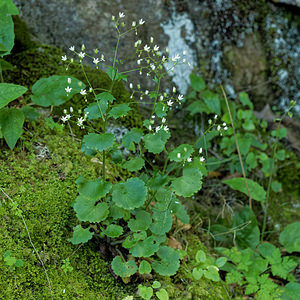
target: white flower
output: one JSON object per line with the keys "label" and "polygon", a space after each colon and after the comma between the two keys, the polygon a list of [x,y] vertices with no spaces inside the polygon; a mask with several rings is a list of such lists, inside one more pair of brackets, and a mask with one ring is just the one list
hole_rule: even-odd
{"label": "white flower", "polygon": [[138,59],[137,62],[138,65],[142,64],[141,63],[141,59]]}
{"label": "white flower", "polygon": [[155,115],[152,115],[151,118],[154,119],[155,119]]}
{"label": "white flower", "polygon": [[112,16],[112,21],[116,20],[115,19],[115,16]]}
{"label": "white flower", "polygon": [[226,125],[224,128],[225,131],[229,129],[228,128]]}
{"label": "white flower", "polygon": [[145,44],[144,49],[145,51],[149,52],[150,48],[150,46],[146,45]]}
{"label": "white flower", "polygon": [[99,58],[94,58],[93,61],[93,63],[97,65],[99,62]]}
{"label": "white flower", "polygon": [[134,20],[132,23],[132,27],[135,27],[136,26],[136,22]]}
{"label": "white flower", "polygon": [[217,131],[220,131],[221,127],[219,124],[217,127]]}
{"label": "white flower", "polygon": [[161,102],[164,98],[162,94],[159,99],[160,99]]}
{"label": "white flower", "polygon": [[200,148],[199,151],[200,155],[203,151],[203,148]]}
{"label": "white flower", "polygon": [[177,153],[177,158],[180,158],[181,157],[181,153]]}
{"label": "white flower", "polygon": [[101,57],[101,61],[105,61],[104,55],[102,53]]}
{"label": "white flower", "polygon": [[205,160],[205,158],[204,157],[200,157],[200,162],[204,162]]}
{"label": "white flower", "polygon": [[81,89],[80,94],[82,95],[86,95],[87,94],[85,89]]}
{"label": "white flower", "polygon": [[187,162],[192,162],[192,158],[190,156],[188,159],[187,157]]}
{"label": "white flower", "polygon": [[176,93],[176,87],[173,87],[173,93]]}
{"label": "white flower", "polygon": [[167,103],[168,106],[172,106],[173,105],[173,101],[172,100],[168,100]]}
{"label": "white flower", "polygon": [[61,117],[62,122],[66,123],[64,122],[68,121],[68,117],[66,116],[62,116],[64,117]]}
{"label": "white flower", "polygon": [[162,119],[162,123],[165,123],[166,122],[166,118],[164,116]]}
{"label": "white flower", "polygon": [[133,89],[133,84],[131,82],[129,85],[130,89]]}
{"label": "white flower", "polygon": [[180,59],[180,58],[179,54],[176,54],[173,58],[172,56],[172,61],[175,62],[179,59]]}
{"label": "white flower", "polygon": [[162,58],[162,62],[163,62],[167,59],[166,58],[164,55]]}
{"label": "white flower", "polygon": [[148,95],[149,91],[147,89],[145,92],[145,95]]}
{"label": "white flower", "polygon": [[86,45],[82,44],[81,49],[83,52],[85,50],[85,46]]}
{"label": "white flower", "polygon": [[154,39],[151,35],[150,39],[150,43],[153,43]]}
{"label": "white flower", "polygon": [[85,118],[81,117],[77,119],[78,121],[77,120],[77,125],[80,127],[83,125],[84,119]]}
{"label": "white flower", "polygon": [[212,120],[210,118],[208,121],[209,126],[210,125],[212,124]]}
{"label": "white flower", "polygon": [[74,112],[73,111],[73,107],[70,107],[70,113]]}
{"label": "white flower", "polygon": [[67,110],[65,109],[63,110],[64,114],[67,114]]}
{"label": "white flower", "polygon": [[165,111],[165,107],[164,105],[162,110]]}
{"label": "white flower", "polygon": [[71,78],[68,78],[67,82],[69,83],[67,84],[71,84]]}
{"label": "white flower", "polygon": [[81,52],[77,55],[82,59],[85,57],[85,53],[83,52]]}
{"label": "white flower", "polygon": [[72,46],[68,49],[71,51],[75,51],[75,46]]}
{"label": "white flower", "polygon": [[150,124],[148,128],[150,131],[152,128],[152,126]]}
{"label": "white flower", "polygon": [[218,117],[218,115],[216,115],[215,114],[214,119],[217,119]]}
{"label": "white flower", "polygon": [[155,45],[153,49],[155,50],[153,51],[158,51],[159,50],[159,46],[157,45]]}
{"label": "white flower", "polygon": [[184,50],[183,53],[183,55],[186,55],[186,50]]}
{"label": "white flower", "polygon": [[66,89],[65,87],[65,91],[68,93],[70,93],[72,89],[71,87],[70,89],[69,85]]}
{"label": "white flower", "polygon": [[62,56],[62,61],[66,61],[67,60],[67,56],[65,55],[66,56]]}
{"label": "white flower", "polygon": [[119,18],[121,18],[125,17],[125,14],[123,12],[119,12]]}
{"label": "white flower", "polygon": [[167,125],[164,126],[164,131],[167,131],[165,132],[169,131],[169,129]]}
{"label": "white flower", "polygon": [[183,95],[179,95],[178,98],[179,101],[183,100]]}
{"label": "white flower", "polygon": [[155,129],[156,133],[157,132],[162,128],[159,126],[157,126]]}
{"label": "white flower", "polygon": [[146,22],[142,19],[140,19],[139,22],[140,25],[142,25]]}
{"label": "white flower", "polygon": [[154,69],[156,68],[154,64],[151,64],[150,66],[152,70],[156,70]]}
{"label": "white flower", "polygon": [[228,125],[224,122],[222,125],[224,127]]}

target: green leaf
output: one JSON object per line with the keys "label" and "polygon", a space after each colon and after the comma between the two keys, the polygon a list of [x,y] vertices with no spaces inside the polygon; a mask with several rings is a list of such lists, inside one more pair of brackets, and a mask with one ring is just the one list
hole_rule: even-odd
{"label": "green leaf", "polygon": [[120,117],[126,116],[131,109],[128,104],[121,104],[114,106],[109,112],[108,114],[109,116],[115,118],[113,119],[118,119]]}
{"label": "green leaf", "polygon": [[137,178],[131,178],[124,182],[118,183],[113,186],[112,199],[115,203],[118,206],[125,209],[130,209],[130,210],[141,207],[144,203],[146,199],[147,193],[147,189],[143,181]]}
{"label": "green leaf", "polygon": [[3,71],[7,70],[11,70],[15,68],[17,68],[8,62],[2,59],[0,59],[0,69]]}
{"label": "green leaf", "polygon": [[206,260],[206,255],[204,251],[202,250],[198,250],[196,254],[196,262],[199,263],[204,263]]}
{"label": "green leaf", "polygon": [[[12,49],[14,45],[14,36],[15,38],[14,31],[14,24],[11,16],[5,14],[5,15],[0,14],[0,57],[2,57],[9,54]],[[3,8],[3,6],[0,6],[0,12]]]}
{"label": "green leaf", "polygon": [[109,237],[114,238],[119,237],[123,232],[123,228],[121,226],[113,224],[111,224],[104,230],[104,234]]}
{"label": "green leaf", "polygon": [[84,229],[79,225],[78,225],[72,229],[74,230],[73,234],[73,237],[67,240],[69,241],[73,244],[78,244],[85,243],[91,239],[94,233],[90,232],[89,229],[89,228]]}
{"label": "green leaf", "polygon": [[157,281],[154,281],[152,285],[153,288],[156,289],[160,288],[161,287],[161,283]]}
{"label": "green leaf", "polygon": [[179,196],[189,197],[191,196],[201,189],[202,185],[202,175],[200,171],[196,169],[192,168],[184,168],[183,171],[183,176],[180,177],[173,180],[171,186],[172,190]]}
{"label": "green leaf", "polygon": [[134,172],[139,170],[143,168],[145,164],[144,160],[141,158],[130,158],[130,160],[129,160],[122,165],[122,167],[126,169],[131,172]]}
{"label": "green leaf", "polygon": [[3,1],[2,2],[0,5],[0,15],[17,15],[19,14],[19,10],[18,9],[15,5],[12,0],[4,0],[4,4]]}
{"label": "green leaf", "polygon": [[21,267],[25,264],[24,263],[21,259],[17,259],[15,265],[17,267]]}
{"label": "green leaf", "polygon": [[115,274],[119,276],[124,278],[129,277],[137,272],[137,267],[134,261],[133,260],[129,260],[128,262],[123,263],[122,259],[120,256],[116,256],[113,260],[111,264],[113,270]]}
{"label": "green leaf", "polygon": [[194,268],[192,272],[192,276],[193,276],[195,280],[200,280],[202,278],[203,274],[204,273],[202,268]]}
{"label": "green leaf", "polygon": [[190,220],[189,216],[185,208],[184,207],[177,198],[171,203],[170,208],[170,210],[172,210],[174,215],[183,223],[185,224],[189,224]]}
{"label": "green leaf", "polygon": [[29,121],[34,122],[32,121],[37,121],[39,119],[40,115],[38,111],[34,108],[30,106],[29,106],[25,105],[27,106],[22,106],[20,109],[23,113],[26,119],[27,118]]}
{"label": "green leaf", "polygon": [[153,261],[152,266],[154,270],[154,271],[163,276],[173,276],[177,271],[180,265],[179,260],[179,255],[176,250],[167,246],[161,246],[158,252],[157,253],[158,257],[162,260],[158,261]]}
{"label": "green leaf", "polygon": [[93,223],[104,221],[107,217],[109,213],[109,211],[107,203],[103,202],[99,203],[96,205],[94,204],[98,201],[89,199],[84,196],[79,195],[76,199],[75,203],[74,204],[74,209],[77,215],[77,218],[81,221],[87,221]]}
{"label": "green leaf", "polygon": [[153,215],[152,213],[153,222],[150,227],[150,229],[154,234],[161,235],[165,233],[169,232],[172,226],[173,221],[171,212],[167,209],[160,211],[156,209],[153,209]]}
{"label": "green leaf", "polygon": [[169,297],[167,291],[163,288],[161,289],[157,292],[156,293],[156,297],[157,295],[158,299],[163,300],[169,300]]}
{"label": "green leaf", "polygon": [[152,219],[149,213],[143,210],[139,211],[138,211],[135,216],[135,219],[131,219],[128,223],[128,226],[131,231],[135,232],[147,230],[152,222]]}
{"label": "green leaf", "polygon": [[[31,98],[34,103],[40,106],[46,107],[51,106],[57,106],[66,102],[71,99],[74,95],[78,93],[85,88],[85,84],[77,79],[73,77],[55,75],[47,78],[43,78],[37,81],[32,87],[32,93]],[[65,89],[68,85],[72,89],[70,93],[67,93]],[[68,78],[71,78],[71,84],[68,83]]]}
{"label": "green leaf", "polygon": [[147,287],[140,284],[139,284],[138,288],[140,295],[143,299],[150,300],[153,295],[153,289],[151,287]]}
{"label": "green leaf", "polygon": [[4,108],[0,110],[0,125],[3,136],[10,149],[13,149],[21,135],[22,135],[22,129],[25,118],[23,112],[17,109],[13,108]]}
{"label": "green leaf", "polygon": [[158,102],[155,106],[155,111],[156,115],[160,118],[162,118],[167,115],[167,108],[166,104],[162,103],[163,102]]}
{"label": "green leaf", "polygon": [[297,267],[298,263],[291,258],[287,256],[285,257],[284,257],[280,263],[271,265],[271,269],[272,273],[274,276],[278,276],[284,279],[287,279],[288,274],[290,273]]}
{"label": "green leaf", "polygon": [[246,158],[246,162],[248,166],[249,171],[250,170],[253,169],[257,167],[257,162],[256,155],[252,152],[248,153],[248,154]]}
{"label": "green leaf", "polygon": [[115,140],[114,134],[112,133],[104,133],[100,134],[92,133],[88,133],[90,134],[84,136],[82,140],[82,150],[83,148],[86,153],[86,148],[88,150],[101,151],[110,149],[113,145]]}
{"label": "green leaf", "polygon": [[218,269],[216,266],[208,266],[206,270],[204,270],[204,276],[208,279],[213,281],[216,282],[220,281],[220,279]]}
{"label": "green leaf", "polygon": [[248,153],[251,146],[252,140],[253,138],[251,137],[253,136],[248,133],[244,134],[246,135],[237,134],[237,137],[239,148],[242,154],[245,155]]}
{"label": "green leaf", "polygon": [[154,237],[155,236],[151,236],[142,241],[138,241],[130,250],[130,253],[135,257],[150,257],[155,254],[154,253],[158,251],[159,245],[156,241]]}
{"label": "green leaf", "polygon": [[200,92],[205,89],[205,83],[203,79],[199,76],[198,76],[195,74],[191,73],[190,76],[191,85],[193,89],[199,92]]}
{"label": "green leaf", "polygon": [[[255,200],[263,202],[264,201],[266,197],[266,193],[262,186],[255,182],[250,179],[246,179],[247,181],[248,186],[251,198]],[[233,189],[241,192],[247,195],[248,197],[248,192],[246,187],[244,178],[234,178],[227,180],[226,180],[222,182],[228,185]]]}
{"label": "green leaf", "polygon": [[103,92],[101,93],[96,95],[96,99],[101,101],[113,103],[113,102],[115,99],[115,97],[109,92]]}
{"label": "green leaf", "polygon": [[252,111],[253,109],[253,104],[250,99],[247,93],[243,92],[242,92],[240,93],[239,94],[239,98],[241,102],[243,105],[244,106],[248,106]]}
{"label": "green leaf", "polygon": [[298,296],[299,298],[300,292],[300,283],[293,282],[289,282],[285,287],[284,292],[284,300],[293,300],[297,299]]}
{"label": "green leaf", "polygon": [[190,111],[190,113],[192,116],[197,113],[200,113],[205,112],[203,113],[209,114],[211,112],[210,110],[205,103],[202,102],[204,101],[197,100],[195,101],[193,101],[187,108],[188,111]]}
{"label": "green leaf", "polygon": [[202,94],[202,96],[204,100],[205,103],[211,111],[213,113],[220,115],[220,101],[218,95],[208,90],[205,90]]}
{"label": "green leaf", "polygon": [[300,252],[300,222],[294,222],[294,223],[287,225],[284,230],[280,233],[279,240],[280,242],[283,246],[289,253],[294,252]]}
{"label": "green leaf", "polygon": [[194,151],[193,147],[191,145],[187,144],[182,144],[169,153],[169,157],[171,161],[175,161],[178,162],[187,160],[191,155]]}
{"label": "green leaf", "polygon": [[[87,116],[88,119],[91,120],[95,119],[102,118],[102,115],[104,115],[106,113],[108,106],[107,102],[105,101],[98,101],[100,102],[95,102],[88,105],[84,110],[85,113],[88,113]],[[102,111],[102,114],[101,113]]]}
{"label": "green leaf", "polygon": [[218,257],[220,258],[216,259],[216,266],[219,268],[223,267],[227,261],[227,258],[225,257]]}
{"label": "green leaf", "polygon": [[7,105],[10,102],[23,95],[27,90],[27,88],[22,86],[9,83],[0,83],[0,109]]}
{"label": "green leaf", "polygon": [[162,129],[160,129],[157,133],[153,134],[148,134],[144,136],[145,147],[148,151],[152,153],[157,154],[161,153],[164,149],[165,145],[167,141],[170,137],[170,133],[165,131]]}
{"label": "green leaf", "polygon": [[236,229],[236,243],[238,247],[243,249],[248,248],[254,249],[259,244],[260,232],[257,223],[256,217],[252,210],[247,206],[245,206],[240,213],[236,212],[234,215],[233,220],[232,231]]}
{"label": "green leaf", "polygon": [[112,185],[110,182],[104,182],[99,178],[95,180],[88,180],[82,176],[80,176],[76,181],[77,188],[79,193],[89,199],[94,200],[98,200],[103,197],[107,195],[111,189]]}
{"label": "green leaf", "polygon": [[152,269],[151,265],[146,261],[144,260],[142,260],[139,266],[139,272],[141,275],[146,274],[150,274]]}
{"label": "green leaf", "polygon": [[226,283],[230,284],[237,283],[238,283],[240,286],[243,278],[243,275],[239,272],[235,270],[230,271],[232,272],[227,273],[225,279],[226,277]]}
{"label": "green leaf", "polygon": [[124,146],[126,148],[133,151],[134,149],[135,151],[135,147],[133,143],[139,143],[143,135],[143,133],[141,129],[136,128],[132,128],[127,134],[125,134],[122,140],[122,143]]}

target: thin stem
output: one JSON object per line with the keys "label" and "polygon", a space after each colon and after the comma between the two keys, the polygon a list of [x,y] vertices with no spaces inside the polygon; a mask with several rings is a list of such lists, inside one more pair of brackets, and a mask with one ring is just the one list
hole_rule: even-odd
{"label": "thin stem", "polygon": [[237,139],[235,131],[235,129],[231,113],[229,105],[226,94],[222,86],[221,87],[222,93],[223,93],[226,104],[230,119],[233,131],[234,136],[237,149],[239,158],[242,171],[243,176],[245,183],[246,188],[249,198],[249,207],[252,208],[252,199],[250,195],[248,184],[246,177],[245,172],[241,155]]}

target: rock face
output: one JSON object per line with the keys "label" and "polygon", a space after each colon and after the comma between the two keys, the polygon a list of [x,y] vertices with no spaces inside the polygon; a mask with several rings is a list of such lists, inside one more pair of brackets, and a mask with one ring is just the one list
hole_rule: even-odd
{"label": "rock face", "polygon": [[276,3],[283,3],[288,5],[292,5],[300,7],[300,1],[298,0],[272,0]]}
{"label": "rock face", "polygon": [[[288,11],[290,6],[284,6],[265,0],[256,1],[232,0],[151,0],[147,1],[103,0],[99,1],[89,0],[14,0],[20,11],[20,16],[27,22],[31,32],[39,41],[62,47],[66,54],[70,56],[69,46],[74,45],[77,49],[84,43],[88,52],[95,48],[100,49],[100,54],[104,53],[107,62],[111,62],[116,42],[116,33],[110,18],[120,11],[125,13],[124,23],[129,24],[142,18],[146,22],[136,35],[129,35],[120,42],[120,58],[126,58],[126,70],[136,67],[136,57],[133,52],[135,40],[140,39],[147,44],[152,36],[162,51],[168,46],[171,56],[184,51],[191,67],[187,65],[179,66],[171,76],[180,93],[186,93],[189,83],[189,76],[193,68],[212,86],[224,85],[230,97],[234,98],[238,92],[246,90],[260,109],[266,103],[278,104],[285,107],[290,100],[300,101],[299,83],[300,79],[300,41],[299,26],[300,16],[292,10]],[[137,74],[132,74],[128,79],[135,84],[144,83],[144,79]],[[299,0],[273,1],[299,5]],[[170,88],[170,82],[162,88]],[[145,88],[150,86],[147,80]]]}

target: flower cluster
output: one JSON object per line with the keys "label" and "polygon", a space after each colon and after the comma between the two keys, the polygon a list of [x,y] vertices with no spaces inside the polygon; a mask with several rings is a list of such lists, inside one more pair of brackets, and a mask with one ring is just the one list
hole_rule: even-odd
{"label": "flower cluster", "polygon": [[[71,115],[74,111],[73,107],[71,107],[70,106],[69,111],[66,109],[64,109],[64,116],[61,117],[61,121],[64,123],[70,120],[72,116]],[[84,129],[85,128],[83,124],[86,120],[88,115],[88,113],[89,112],[85,113],[83,117],[82,116],[78,117],[77,118],[76,124],[82,129]],[[79,115],[83,112],[80,110],[78,110],[78,113]]]}

